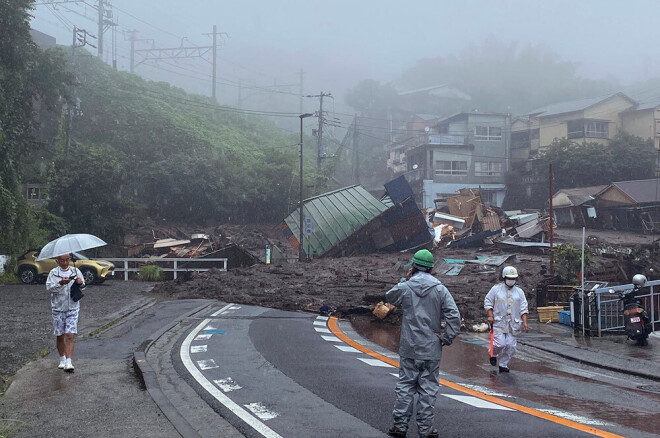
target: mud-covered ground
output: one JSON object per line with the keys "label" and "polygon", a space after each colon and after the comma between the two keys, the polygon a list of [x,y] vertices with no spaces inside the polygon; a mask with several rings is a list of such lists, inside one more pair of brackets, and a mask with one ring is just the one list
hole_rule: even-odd
{"label": "mud-covered ground", "polygon": [[[336,316],[374,318],[371,314],[374,304],[385,300],[384,294],[404,275],[403,265],[410,261],[411,253],[395,253],[328,259],[317,259],[309,262],[274,265],[259,264],[251,267],[235,269],[225,272],[215,271],[193,274],[186,278],[159,284],[153,289],[156,294],[173,298],[210,298],[228,302],[263,306],[289,310],[318,312],[323,304],[329,305]],[[493,248],[456,250],[442,248],[434,251],[435,258],[474,259],[478,255],[499,255],[510,254],[515,255],[499,268],[470,264],[466,265],[458,276],[436,275],[447,287],[452,294],[460,310],[464,328],[470,330],[474,324],[484,323],[483,300],[490,287],[498,282],[498,274],[504,265],[513,264],[520,272],[519,284],[528,297],[531,317],[536,317],[536,290],[541,283],[557,284],[544,274],[540,265],[549,266],[549,255],[538,252],[533,254]],[[588,235],[599,237],[591,240],[602,247],[639,247],[646,245],[635,268],[655,280],[660,272],[660,262],[648,249],[659,236],[589,230]],[[283,245],[274,227],[252,226],[219,227],[225,236],[258,256],[265,243]],[[593,272],[624,271],[617,266],[626,266],[627,262],[615,260],[611,254],[594,255]],[[557,232],[555,241],[580,246],[581,231],[567,229],[565,233]],[[384,321],[398,324],[400,313],[396,311]],[[294,251],[283,244],[288,257],[295,257]],[[620,272],[621,279],[626,280],[626,273]]]}
{"label": "mud-covered ground", "polygon": [[[174,298],[210,298],[228,302],[272,307],[286,310],[319,311],[322,305],[329,305],[335,315],[343,317],[358,314],[370,314],[374,304],[385,299],[384,295],[404,274],[403,265],[410,261],[411,254],[375,254],[365,256],[314,260],[309,262],[275,265],[262,264],[223,272],[215,270],[204,273],[193,273],[188,279],[166,282],[156,286],[154,293]],[[467,327],[477,322],[483,322],[483,300],[490,287],[497,282],[497,275],[492,267],[485,269],[478,265],[467,265],[459,276],[438,276],[453,295]],[[515,263],[521,272],[520,284],[526,292],[531,305],[535,308],[535,291],[537,283],[543,278],[540,272],[540,264],[548,262],[541,256],[519,255]],[[452,258],[474,258],[474,251],[453,251],[445,256]],[[397,323],[396,313],[388,320]]]}

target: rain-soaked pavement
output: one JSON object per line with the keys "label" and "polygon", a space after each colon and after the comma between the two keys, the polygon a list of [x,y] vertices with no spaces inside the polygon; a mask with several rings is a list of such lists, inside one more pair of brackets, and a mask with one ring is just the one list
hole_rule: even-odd
{"label": "rain-soaked pavement", "polygon": [[[490,367],[488,350],[489,334],[462,333],[449,348],[444,350],[441,366],[442,371],[468,381],[473,389],[500,397],[525,399],[544,404],[559,412],[547,411],[565,417],[567,413],[571,413],[576,421],[594,426],[614,423],[645,432],[657,434],[660,428],[660,382],[578,363],[519,343],[516,355],[510,364],[511,373],[499,375],[496,367]],[[352,325],[359,334],[383,347],[396,352],[401,328],[385,323],[355,320]],[[630,356],[649,360],[654,358],[648,350],[630,345]],[[534,329],[539,325],[534,323],[528,334],[522,334],[519,338],[533,342],[534,336],[544,336]],[[591,340],[575,336],[575,343],[585,343]]]}

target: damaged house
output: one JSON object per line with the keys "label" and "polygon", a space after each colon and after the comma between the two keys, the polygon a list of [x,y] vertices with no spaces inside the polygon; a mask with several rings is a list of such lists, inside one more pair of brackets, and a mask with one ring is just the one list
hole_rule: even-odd
{"label": "damaged house", "polygon": [[[421,247],[431,243],[432,235],[422,213],[417,206],[412,190],[403,175],[385,184],[386,194],[382,199],[377,199],[360,185],[351,186],[323,194],[303,201],[304,225],[303,252],[306,258],[321,257],[335,257],[378,252],[393,252]],[[296,208],[279,226],[283,233],[294,249],[299,250],[300,211]]]}
{"label": "damaged house", "polygon": [[615,182],[609,185],[558,190],[553,196],[553,213],[557,225],[566,226],[588,227],[649,233],[660,233],[660,179],[647,179],[641,180]]}

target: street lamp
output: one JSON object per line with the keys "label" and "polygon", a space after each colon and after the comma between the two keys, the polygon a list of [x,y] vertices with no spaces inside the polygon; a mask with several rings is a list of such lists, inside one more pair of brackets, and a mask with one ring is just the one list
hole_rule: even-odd
{"label": "street lamp", "polygon": [[300,183],[299,212],[299,261],[302,262],[303,258],[303,214],[303,119],[314,115],[311,113],[306,113],[299,115],[300,121],[300,178],[299,185]]}

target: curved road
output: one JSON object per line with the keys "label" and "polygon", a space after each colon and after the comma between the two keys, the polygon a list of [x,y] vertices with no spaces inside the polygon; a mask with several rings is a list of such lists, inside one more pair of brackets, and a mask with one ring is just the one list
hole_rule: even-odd
{"label": "curved road", "polygon": [[[374,345],[355,334],[347,323],[310,314],[287,312],[257,307],[231,304],[211,311],[205,319],[200,319],[180,340],[174,359],[179,362],[180,373],[212,408],[247,437],[384,437],[391,424],[391,411],[397,374],[398,356]],[[527,400],[486,394],[464,379],[443,373],[436,409],[436,427],[446,436],[480,436],[517,437],[530,435],[560,437],[615,436],[649,436],[640,432],[610,424],[595,427],[549,414],[548,406]],[[413,420],[408,436],[417,436]]]}

